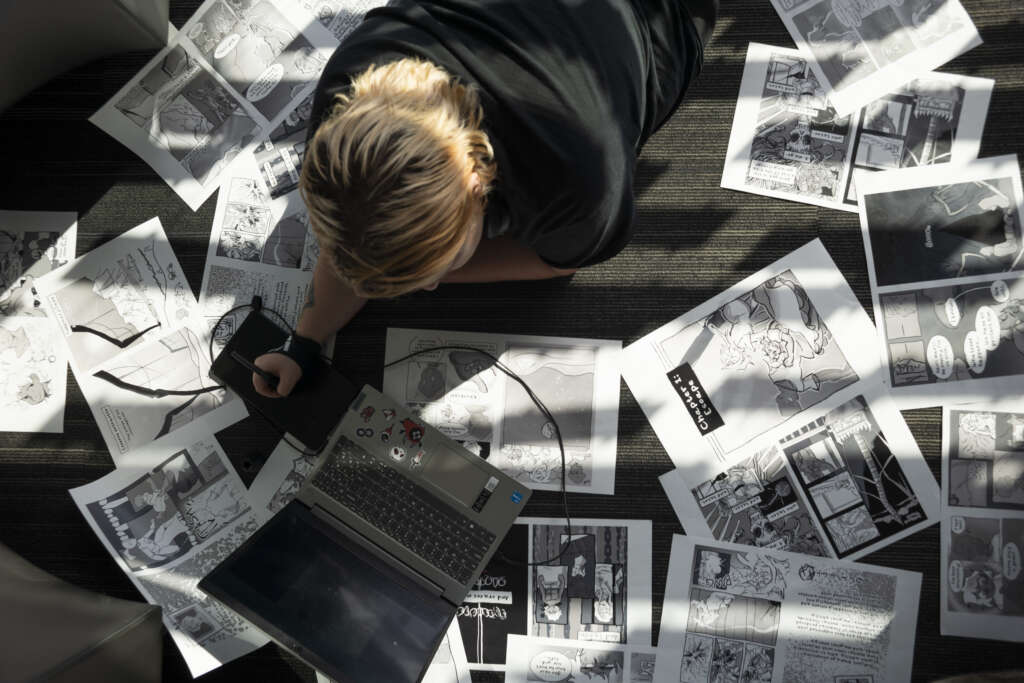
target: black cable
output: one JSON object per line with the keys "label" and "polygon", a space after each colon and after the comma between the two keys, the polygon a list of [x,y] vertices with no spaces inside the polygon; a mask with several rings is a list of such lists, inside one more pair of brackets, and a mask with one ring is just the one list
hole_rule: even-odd
{"label": "black cable", "polygon": [[509,558],[499,551],[495,553],[504,561],[510,564],[525,566],[535,566],[546,565],[554,561],[561,559],[571,544],[571,520],[567,498],[566,483],[566,459],[564,445],[560,429],[551,412],[541,400],[518,374],[504,365],[499,359],[489,352],[474,347],[463,345],[441,345],[418,350],[385,364],[383,368],[387,368],[422,354],[440,350],[461,350],[475,352],[486,356],[491,359],[496,367],[520,385],[544,416],[553,426],[558,443],[561,459],[561,483],[560,490],[566,524],[566,541],[558,555],[540,561],[532,562],[524,562]]}

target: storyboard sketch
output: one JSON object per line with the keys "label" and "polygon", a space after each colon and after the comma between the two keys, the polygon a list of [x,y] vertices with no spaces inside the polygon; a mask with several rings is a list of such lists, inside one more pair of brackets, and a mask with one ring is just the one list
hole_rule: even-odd
{"label": "storyboard sketch", "polygon": [[958,0],[770,0],[803,56],[807,59],[818,80],[825,88],[838,114],[844,116],[951,60],[966,51],[980,45],[982,41],[971,19]]}
{"label": "storyboard sketch", "polygon": [[720,681],[756,681],[786,683],[862,683],[896,683],[910,679],[921,581],[918,573],[698,539],[677,535],[673,538],[661,623],[655,679],[658,683],[708,683]]}
{"label": "storyboard sketch", "polygon": [[1024,394],[1018,392],[1012,396],[982,403],[943,406],[943,512],[941,528],[941,634],[1024,642],[1024,576],[1022,572],[1021,554],[1024,547]]}
{"label": "storyboard sketch", "polygon": [[994,82],[990,80],[939,73],[926,73],[847,116],[839,116],[830,104],[827,91],[799,51],[750,42],[721,183],[722,187],[853,212],[859,210],[853,178],[855,169],[882,170],[976,159]]}
{"label": "storyboard sketch", "polygon": [[654,680],[656,650],[651,647],[533,637],[510,635],[507,640],[505,683],[523,683],[539,681],[555,683],[581,683],[585,681],[600,681],[604,683],[649,683]]}
{"label": "storyboard sketch", "polygon": [[[423,353],[384,369],[383,392],[402,402],[450,438],[464,442],[505,473],[536,490],[561,490],[561,457],[554,427],[534,404],[524,389],[496,366],[491,356],[518,375],[549,409],[556,422],[565,447],[566,491],[613,495],[618,414],[620,341],[391,328],[386,333],[385,364],[417,352]],[[441,345],[465,348],[424,351]]]}
{"label": "storyboard sketch", "polygon": [[706,477],[690,486],[682,470],[672,470],[660,478],[666,493],[687,533],[721,541],[810,555],[855,560],[938,521],[940,514],[938,487],[899,411],[880,385],[873,392],[847,400],[780,438],[758,443],[728,467],[710,468]]}
{"label": "storyboard sketch", "polygon": [[200,418],[211,433],[247,416],[243,401],[221,389],[197,396],[147,396],[125,388],[122,382],[156,390],[186,390],[216,385],[207,377],[209,354],[206,332],[195,318],[196,302],[158,219],[151,219],[36,281],[45,306],[57,324],[77,380],[116,463],[129,452]]}
{"label": "storyboard sketch", "polygon": [[243,152],[252,153],[267,135],[277,136],[289,113],[309,95],[340,37],[356,25],[367,9],[384,2],[312,2],[308,0],[206,0],[164,49],[89,119],[145,160],[194,211],[219,187],[225,172]]}
{"label": "storyboard sketch", "polygon": [[875,334],[870,320],[820,241],[816,239],[623,349],[622,374],[676,467],[694,485],[716,475],[745,446],[772,433],[779,438],[799,426],[819,417],[825,400],[842,402],[875,387],[881,380],[878,356],[862,342]]}
{"label": "storyboard sketch", "polygon": [[1019,386],[1024,370],[1024,239],[1021,226],[1024,197],[1017,157],[1012,155],[978,160],[949,168],[927,167],[856,175],[861,194],[860,217],[886,383],[901,409],[976,401],[1003,394]]}
{"label": "storyboard sketch", "polygon": [[[566,534],[565,520],[520,517],[457,611],[470,669],[505,671],[506,636],[514,634],[593,642],[650,646],[651,638],[651,614],[652,528],[651,521],[572,519],[572,537]],[[539,562],[543,564],[528,567],[502,558]],[[567,542],[569,547],[560,558],[558,554]]]}
{"label": "storyboard sketch", "polygon": [[14,431],[62,433],[66,398],[67,355],[63,345],[58,341],[56,324],[47,316],[35,284],[37,278],[74,260],[77,234],[77,214],[66,212],[42,212],[0,211],[0,431]]}
{"label": "storyboard sketch", "polygon": [[245,488],[214,437],[193,426],[178,433],[175,445],[165,442],[150,444],[132,452],[125,464],[99,480],[70,491],[75,503],[106,549],[148,602],[162,607],[164,623],[183,656],[194,678],[265,644],[270,639],[240,616],[198,590],[197,583],[255,531],[260,524],[250,505]]}

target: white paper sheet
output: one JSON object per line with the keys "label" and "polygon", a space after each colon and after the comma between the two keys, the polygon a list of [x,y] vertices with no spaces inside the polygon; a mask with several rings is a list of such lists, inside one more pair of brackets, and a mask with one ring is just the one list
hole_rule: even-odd
{"label": "white paper sheet", "polygon": [[156,399],[116,387],[96,375],[104,372],[129,383],[156,389],[183,390],[215,385],[207,376],[209,354],[206,330],[194,317],[198,307],[158,219],[151,219],[36,281],[38,291],[61,332],[73,370],[114,460],[119,464],[129,451],[175,431],[197,419],[211,433],[247,416],[243,401],[223,389],[196,397],[168,397]]}
{"label": "white paper sheet", "polygon": [[958,166],[916,168],[855,175],[861,195],[860,216],[885,379],[901,409],[981,400],[1015,390],[1024,379],[1024,235],[1020,227],[1024,201],[1017,157],[1012,155],[978,160]]}
{"label": "white paper sheet", "polygon": [[1014,395],[987,402],[943,407],[943,515],[941,529],[940,621],[941,634],[1024,642],[1024,577],[1022,573],[1021,553],[1024,548],[1024,395],[1018,390]]}
{"label": "white paper sheet", "polygon": [[537,562],[556,557],[564,544],[565,520],[554,518],[519,518],[457,612],[470,670],[505,671],[506,635],[515,634],[598,642],[649,646],[651,641],[651,619],[652,525],[647,520],[616,520],[572,519],[573,543],[562,556],[542,566],[528,567],[520,562]]}
{"label": "white paper sheet", "polygon": [[500,362],[519,375],[549,409],[559,426],[566,452],[567,491],[587,493],[613,494],[618,414],[620,341],[391,328],[387,331],[385,364],[422,349],[444,345],[467,346],[471,350],[445,350],[422,354],[384,370],[383,392],[417,411],[423,419],[453,439],[472,442],[486,450],[488,462],[535,490],[561,490],[561,457],[553,428],[519,384],[493,366],[492,359],[471,349],[479,349],[499,358]]}
{"label": "white paper sheet", "polygon": [[[660,631],[655,680],[660,683],[702,683],[713,681],[712,672],[728,671],[734,680],[767,681],[791,683],[851,682],[894,683],[910,680],[921,579],[918,573],[716,542],[676,535],[673,539]],[[681,653],[670,658],[668,651]]]}
{"label": "white paper sheet", "polygon": [[819,80],[830,92],[830,99],[840,115],[846,115],[921,75],[938,67],[982,42],[973,22],[958,0],[772,0],[773,5],[802,53],[810,62]]}
{"label": "white paper sheet", "polygon": [[[437,650],[431,663],[420,682],[421,683],[471,683],[471,676],[465,660],[465,652],[457,623],[453,621]],[[317,670],[316,677],[318,683],[333,683],[333,680]]]}
{"label": "white paper sheet", "polygon": [[781,437],[816,417],[826,399],[844,403],[881,382],[879,360],[865,341],[875,333],[871,322],[820,241],[814,240],[708,301],[626,347],[623,352],[623,376],[677,468],[693,482],[703,481],[713,467],[727,464],[739,450],[759,438]]}
{"label": "white paper sheet", "polygon": [[254,508],[260,515],[268,518],[278,512],[294,498],[304,481],[316,466],[316,456],[304,455],[282,439],[268,457],[250,486],[249,493]]}
{"label": "white paper sheet", "polygon": [[569,683],[587,680],[609,683],[640,683],[653,681],[656,657],[656,649],[649,647],[510,635],[507,639],[507,645],[505,683],[525,683],[529,681],[544,681],[556,683]]}
{"label": "white paper sheet", "polygon": [[47,317],[35,284],[35,279],[74,259],[77,231],[77,214],[67,212],[42,212],[0,211],[0,431],[39,432],[62,433],[66,395],[67,358],[65,349],[57,339],[56,324]]}
{"label": "white paper sheet", "polygon": [[879,170],[973,160],[977,157],[994,81],[934,72],[924,74],[849,115],[840,117],[828,101],[828,93],[799,51],[750,42],[721,183],[722,187],[853,212],[858,211],[853,176],[854,169]]}
{"label": "white paper sheet", "polygon": [[310,0],[262,0],[229,3],[222,0],[207,0],[180,30],[175,38],[89,120],[148,162],[194,211],[221,183],[224,173],[242,153],[253,151],[311,91],[340,38],[357,25],[366,10],[384,2],[314,2]]}
{"label": "white paper sheet", "polygon": [[106,549],[148,602],[162,607],[164,623],[184,657],[194,678],[265,644],[269,639],[244,619],[197,589],[197,583],[256,530],[260,524],[249,502],[245,488],[214,437],[195,424],[175,433],[176,444],[152,443],[131,453],[122,466],[97,481],[70,491],[75,503]]}
{"label": "white paper sheet", "polygon": [[939,488],[905,422],[884,389],[878,385],[875,389],[838,404],[828,401],[815,419],[791,428],[789,435],[758,442],[725,467],[709,466],[702,478],[688,481],[682,470],[672,470],[659,478],[675,511],[688,535],[809,555],[855,560],[937,522],[940,517]]}

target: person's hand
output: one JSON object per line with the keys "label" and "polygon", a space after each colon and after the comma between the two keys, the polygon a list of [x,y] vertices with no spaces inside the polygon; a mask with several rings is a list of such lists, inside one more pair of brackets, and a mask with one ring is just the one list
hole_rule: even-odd
{"label": "person's hand", "polygon": [[259,374],[253,373],[252,381],[256,392],[265,397],[276,398],[288,396],[302,376],[302,371],[299,365],[291,358],[282,353],[273,352],[257,357],[253,362],[257,367],[278,377],[279,381],[276,390],[269,385]]}

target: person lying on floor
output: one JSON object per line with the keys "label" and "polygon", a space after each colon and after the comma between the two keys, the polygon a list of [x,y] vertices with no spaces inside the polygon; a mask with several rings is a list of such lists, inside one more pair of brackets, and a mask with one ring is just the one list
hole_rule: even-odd
{"label": "person lying on floor", "polygon": [[668,119],[699,72],[717,12],[717,0],[401,0],[369,12],[328,61],[315,92],[300,189],[320,249],[311,286],[297,328],[281,350],[260,356],[254,364],[280,378],[276,391],[257,374],[252,377],[257,392],[270,397],[287,395],[320,353],[321,345],[349,322],[369,299],[396,296],[446,283],[533,280],[571,275],[576,269],[610,259],[630,241],[635,217],[633,181],[637,157],[648,138]]}

